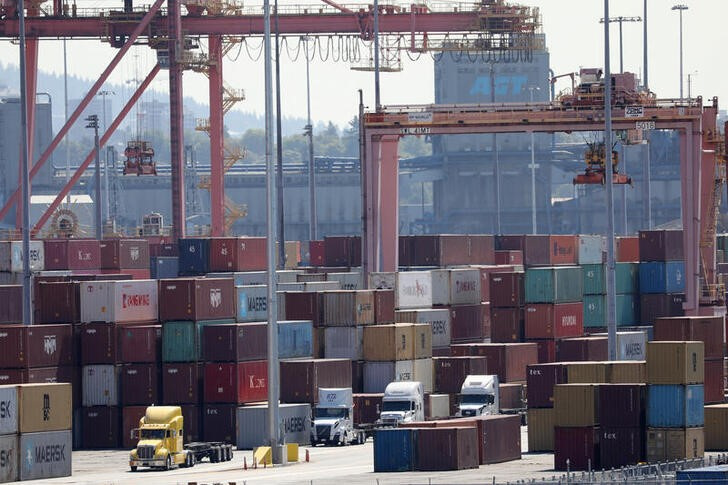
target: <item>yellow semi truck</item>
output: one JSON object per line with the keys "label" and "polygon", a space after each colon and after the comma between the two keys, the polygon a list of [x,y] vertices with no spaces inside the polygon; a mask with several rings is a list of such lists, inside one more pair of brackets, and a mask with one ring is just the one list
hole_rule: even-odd
{"label": "yellow semi truck", "polygon": [[136,471],[139,467],[149,467],[168,469],[179,467],[191,467],[206,457],[213,463],[231,460],[233,455],[232,444],[220,442],[203,442],[183,443],[184,431],[184,422],[180,406],[149,406],[144,416],[140,419],[139,428],[132,431],[138,440],[137,447],[130,452],[129,466],[132,472]]}

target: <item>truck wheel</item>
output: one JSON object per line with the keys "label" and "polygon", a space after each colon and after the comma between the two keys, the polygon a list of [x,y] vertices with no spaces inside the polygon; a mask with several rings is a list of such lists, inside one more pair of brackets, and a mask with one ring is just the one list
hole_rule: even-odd
{"label": "truck wheel", "polygon": [[136,472],[137,470],[137,466],[130,466],[131,473],[132,472]]}
{"label": "truck wheel", "polygon": [[189,467],[194,467],[196,463],[196,456],[194,453],[190,453],[190,456],[189,460],[190,462]]}

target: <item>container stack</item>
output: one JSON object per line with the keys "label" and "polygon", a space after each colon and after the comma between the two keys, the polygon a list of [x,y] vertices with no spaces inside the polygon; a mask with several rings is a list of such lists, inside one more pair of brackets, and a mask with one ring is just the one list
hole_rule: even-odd
{"label": "container stack", "polygon": [[652,325],[657,317],[683,316],[682,304],[684,300],[685,282],[685,270],[682,231],[639,231],[639,253],[640,257],[639,278],[641,323],[645,325]]}
{"label": "container stack", "polygon": [[704,451],[704,411],[703,394],[704,368],[702,364],[704,357],[704,344],[700,342],[665,342],[649,342],[647,347],[648,395],[646,443],[646,460],[651,463],[689,458],[702,458]]}
{"label": "container stack", "polygon": [[45,270],[66,270],[71,271],[73,275],[81,275],[98,274],[101,268],[100,241],[89,239],[52,239],[43,241],[44,247],[44,258]]}
{"label": "container stack", "polygon": [[[494,272],[489,274],[489,292],[491,311],[491,343],[511,343],[524,341],[525,313],[524,304],[525,290],[524,286],[525,276],[523,272]],[[539,361],[549,358],[545,355],[539,355]]]}
{"label": "container stack", "polygon": [[109,239],[100,241],[99,246],[100,250],[101,272],[105,274],[126,274],[130,275],[131,279],[150,279],[150,266],[149,243],[146,239]]}
{"label": "container stack", "polygon": [[600,468],[599,459],[599,386],[595,384],[557,384],[554,389],[554,470],[587,470]]}
{"label": "container stack", "polygon": [[[621,327],[638,325],[640,319],[639,304],[639,263],[620,262],[615,264],[616,305],[615,319],[617,326]],[[606,266],[602,264],[590,264],[582,266],[584,278],[584,325],[586,331],[599,331],[607,325],[606,276]]]}
{"label": "container stack", "polygon": [[163,279],[174,278],[179,275],[179,245],[167,242],[154,242],[150,241],[149,247],[150,263],[150,277],[153,279]]}

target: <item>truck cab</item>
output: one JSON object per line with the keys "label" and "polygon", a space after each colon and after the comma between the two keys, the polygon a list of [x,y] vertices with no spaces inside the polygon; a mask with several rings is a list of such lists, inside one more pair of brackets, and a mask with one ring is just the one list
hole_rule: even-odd
{"label": "truck cab", "polygon": [[497,375],[470,375],[466,377],[461,389],[461,396],[459,408],[459,415],[465,417],[496,414],[499,414],[499,383]]}
{"label": "truck cab", "polygon": [[353,396],[351,388],[319,388],[319,401],[314,410],[314,418],[311,430],[311,440],[313,445],[322,443],[347,445],[353,443],[359,444],[364,442],[364,432],[354,428],[353,419]]}
{"label": "truck cab", "polygon": [[183,440],[184,435],[182,409],[177,406],[152,406],[147,408],[145,415],[140,419],[139,428],[132,431],[138,439],[137,447],[130,452],[129,464],[131,471],[136,471],[139,466],[169,469],[179,466],[193,466],[194,457],[189,451],[185,450]]}
{"label": "truck cab", "polygon": [[418,421],[424,421],[424,395],[422,383],[415,381],[396,381],[388,384],[385,390],[378,424],[395,426],[400,423]]}

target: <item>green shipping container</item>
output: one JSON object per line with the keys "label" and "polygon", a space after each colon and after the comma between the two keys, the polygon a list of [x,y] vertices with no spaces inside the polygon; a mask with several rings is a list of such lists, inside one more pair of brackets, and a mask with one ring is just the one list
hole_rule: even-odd
{"label": "green shipping container", "polygon": [[[606,295],[585,295],[583,302],[584,328],[603,327],[607,326],[607,318]],[[639,315],[639,299],[634,295],[616,295],[616,313],[615,317],[617,326],[631,326],[637,323]]]}
{"label": "green shipping container", "polygon": [[720,234],[716,236],[717,249],[723,251],[728,250],[728,234]]}
{"label": "green shipping container", "polygon": [[202,344],[201,346],[202,333],[204,326],[212,324],[224,324],[235,323],[235,319],[225,319],[223,320],[215,320],[195,322],[189,321],[173,321],[164,323],[162,329],[162,358],[163,362],[193,362],[202,360]]}
{"label": "green shipping container", "polygon": [[582,265],[583,277],[583,291],[584,295],[600,295],[606,293],[606,278],[605,265],[601,264],[588,264]]}
{"label": "green shipping container", "polygon": [[615,268],[615,272],[616,294],[639,294],[639,263],[632,263],[626,262],[624,263],[616,263]]}
{"label": "green shipping container", "polygon": [[527,303],[555,303],[578,302],[582,301],[583,291],[583,274],[580,266],[565,266],[561,267],[544,267],[527,269],[525,281],[525,298]]}

